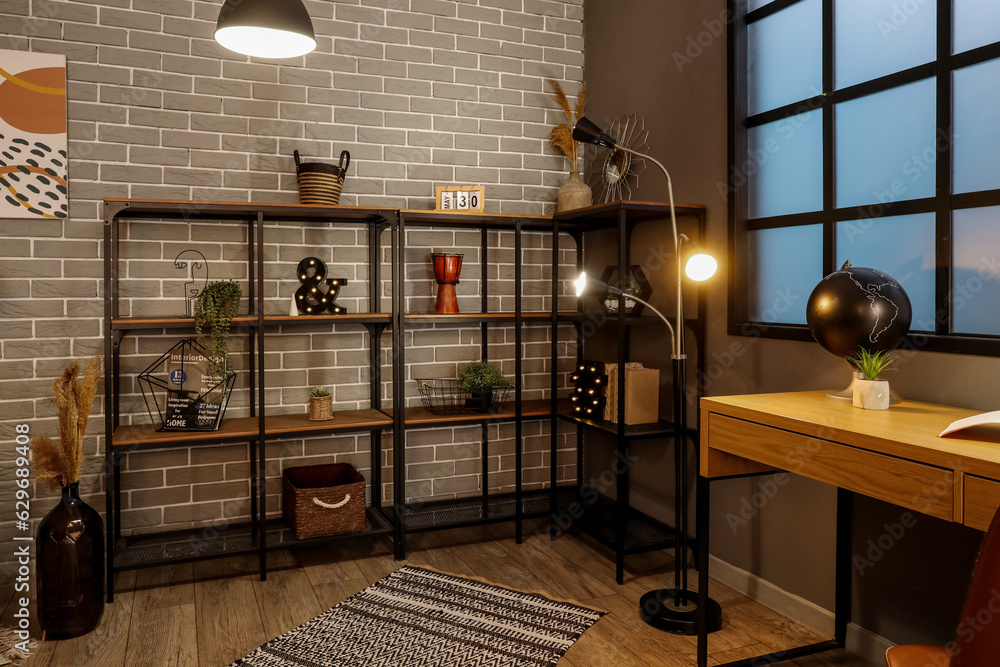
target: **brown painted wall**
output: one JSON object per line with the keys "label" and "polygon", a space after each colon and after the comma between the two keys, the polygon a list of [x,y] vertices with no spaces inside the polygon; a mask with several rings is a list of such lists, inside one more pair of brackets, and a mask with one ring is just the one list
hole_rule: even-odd
{"label": "brown painted wall", "polygon": [[[727,207],[716,186],[727,174],[726,135],[727,45],[718,19],[725,14],[725,0],[586,0],[585,5],[585,77],[590,95],[589,116],[605,126],[618,114],[636,112],[650,130],[649,150],[671,170],[677,201],[708,205],[708,246],[724,257],[727,237]],[[833,488],[799,478],[776,489],[766,477],[714,484],[711,553],[828,609],[833,609],[833,557],[836,495]],[[872,551],[871,567],[860,561],[854,572],[855,622],[894,641],[946,642],[952,635],[981,533],[928,517],[917,517],[917,522],[886,550]],[[727,285],[724,266],[709,288],[708,395],[833,388],[847,385],[847,372],[840,363],[816,344],[732,337],[726,334]],[[907,398],[992,410],[1000,393],[1000,360],[990,358],[917,352],[905,359],[892,379],[894,389]],[[864,498],[854,498],[853,544],[856,555],[867,558],[871,547],[903,513],[901,509]],[[672,478],[665,452],[634,472],[633,502],[668,519],[672,514],[672,499],[661,497],[659,480]],[[648,168],[633,199],[666,200],[663,178]],[[667,294],[664,275],[657,275],[656,305]],[[755,512],[746,508],[753,502],[764,506]],[[743,525],[740,511],[754,519]],[[669,368],[665,355],[659,367]]]}

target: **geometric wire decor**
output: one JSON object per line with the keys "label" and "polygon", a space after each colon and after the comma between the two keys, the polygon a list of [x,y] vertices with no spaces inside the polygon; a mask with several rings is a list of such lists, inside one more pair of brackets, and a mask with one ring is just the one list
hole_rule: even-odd
{"label": "geometric wire decor", "polygon": [[[645,159],[617,149],[588,150],[590,158],[587,169],[595,203],[604,203],[622,200],[630,200],[633,192],[638,186],[639,176],[645,169]],[[618,145],[643,153],[648,153],[648,131],[644,126],[644,120],[637,118],[636,113],[615,117],[608,132]]]}
{"label": "geometric wire decor", "polygon": [[235,371],[228,371],[224,378],[211,374],[211,366],[207,351],[193,339],[185,339],[174,346],[140,374],[138,379],[151,420],[156,431],[213,431],[219,427],[230,398],[236,376]]}

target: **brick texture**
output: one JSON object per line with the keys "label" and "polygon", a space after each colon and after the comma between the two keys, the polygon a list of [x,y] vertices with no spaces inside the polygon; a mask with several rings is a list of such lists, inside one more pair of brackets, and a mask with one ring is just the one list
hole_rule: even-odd
{"label": "brick texture", "polygon": [[[72,359],[103,352],[102,197],[148,197],[203,200],[297,202],[292,150],[311,160],[334,161],[343,149],[353,154],[341,204],[431,209],[436,185],[484,184],[488,212],[549,214],[568,165],[545,140],[559,112],[544,82],[553,77],[573,96],[582,83],[582,0],[387,0],[383,2],[310,3],[319,43],[317,52],[289,61],[253,61],[227,51],[210,39],[218,8],[185,1],[83,2],[0,2],[0,48],[65,53],[69,61],[70,219],[64,222],[0,221],[0,434],[12,443],[15,424],[27,423],[33,435],[55,432],[55,412],[47,400],[53,376]],[[248,517],[247,445],[132,452],[122,458],[124,531],[222,525]],[[208,258],[212,279],[246,280],[246,230],[238,223],[183,224],[147,221],[122,226],[121,315],[180,315],[183,282],[172,262],[183,250],[197,250]],[[269,331],[267,403],[277,411],[304,412],[310,385],[330,384],[339,408],[368,407],[368,344],[364,328],[326,327]],[[296,261],[310,255],[322,258],[336,276],[349,279],[341,300],[352,312],[367,310],[367,229],[274,224],[266,228],[266,312],[287,313]],[[478,232],[409,230],[405,303],[412,313],[432,310],[435,289],[426,255],[441,248],[466,253],[458,300],[463,310],[478,311],[484,273],[490,280],[490,310],[513,309],[513,237],[490,231],[488,259],[480,258]],[[443,498],[477,492],[482,485],[478,428],[434,429],[408,452],[408,498]],[[419,401],[412,378],[432,374],[448,377],[479,355],[479,327],[420,326],[408,333],[407,402]],[[367,435],[275,443],[268,451],[268,507],[278,512],[281,468],[305,462],[350,461],[367,474],[371,466]],[[149,422],[134,376],[179,339],[177,332],[151,331],[122,341],[123,421]],[[533,232],[524,236],[524,308],[550,309],[551,236]],[[103,511],[103,393],[98,393],[85,443],[83,496]],[[533,325],[525,328],[525,398],[543,397],[548,374],[549,327]],[[491,489],[509,491],[513,427],[491,426]],[[513,329],[491,330],[490,359],[513,374]],[[228,415],[248,413],[246,338],[232,342],[242,371]],[[37,485],[33,517],[47,513],[56,496]],[[378,309],[389,310],[388,255],[385,251]],[[560,263],[568,276],[575,261],[573,241],[566,236]],[[525,479],[542,479],[548,451],[525,459],[539,469]],[[525,425],[526,433],[547,439],[547,423]],[[389,376],[389,335],[383,341],[383,379]],[[391,451],[383,452],[384,480],[391,480]],[[559,466],[561,479],[575,477],[573,463]],[[576,350],[567,342],[559,349],[567,363]],[[378,493],[391,500],[389,481]],[[4,517],[0,532],[13,530]]]}

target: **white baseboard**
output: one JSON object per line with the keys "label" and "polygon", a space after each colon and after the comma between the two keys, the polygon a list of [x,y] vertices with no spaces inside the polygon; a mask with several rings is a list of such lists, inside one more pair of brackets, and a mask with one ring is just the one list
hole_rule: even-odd
{"label": "white baseboard", "polygon": [[[712,578],[744,595],[826,637],[832,637],[834,632],[834,616],[833,612],[780,588],[756,575],[721,560],[714,556],[710,556],[710,570]],[[846,645],[847,650],[870,662],[873,666],[882,667],[886,650],[893,644],[884,638],[851,622],[847,628]]]}

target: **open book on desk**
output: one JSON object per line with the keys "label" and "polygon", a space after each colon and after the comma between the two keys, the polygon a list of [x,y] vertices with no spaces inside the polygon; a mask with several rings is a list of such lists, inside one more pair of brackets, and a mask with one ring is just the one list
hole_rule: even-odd
{"label": "open book on desk", "polygon": [[1000,425],[1000,411],[993,411],[957,420],[953,422],[938,435],[941,437],[963,429],[981,425]]}

